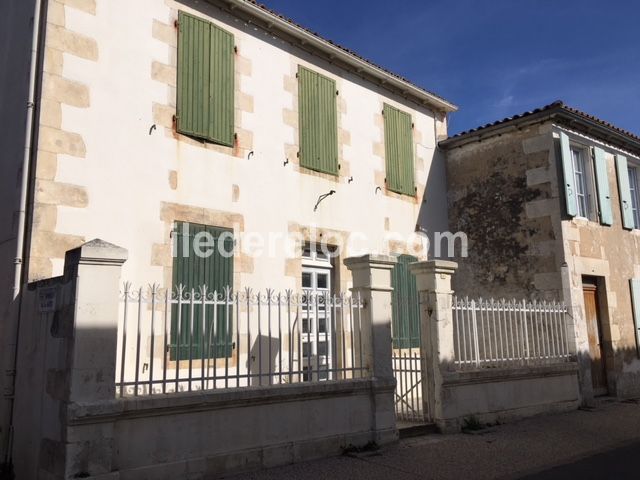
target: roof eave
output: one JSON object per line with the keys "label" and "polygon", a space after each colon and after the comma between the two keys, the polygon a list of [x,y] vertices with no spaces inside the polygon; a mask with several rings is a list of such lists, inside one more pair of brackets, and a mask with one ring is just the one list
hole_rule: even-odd
{"label": "roof eave", "polygon": [[571,127],[571,121],[583,127],[584,133],[596,136],[605,141],[621,148],[627,149],[636,153],[640,153],[640,141],[628,136],[623,133],[582,115],[576,112],[563,108],[558,114],[559,117],[569,121],[569,127]]}
{"label": "roof eave", "polygon": [[510,131],[523,129],[530,125],[547,121],[560,120],[565,122],[569,128],[573,127],[583,131],[583,133],[597,137],[615,146],[635,152],[640,152],[640,142],[616,130],[561,106],[541,111],[497,125],[487,127],[475,132],[470,132],[464,135],[447,139],[439,142],[439,146],[445,150],[460,147],[472,143],[480,142],[488,138],[505,134]]}
{"label": "roof eave", "polygon": [[515,129],[520,129],[527,126],[552,119],[557,112],[556,110],[545,110],[527,116],[522,118],[512,120],[508,122],[481,128],[476,132],[472,132],[459,136],[455,136],[439,142],[439,146],[444,149],[449,149],[463,146],[472,143],[476,143],[495,136],[501,135]]}
{"label": "roof eave", "polygon": [[408,82],[389,74],[382,69],[301,28],[263,9],[259,6],[244,0],[206,0],[211,3],[226,7],[235,12],[240,11],[252,19],[261,21],[260,27],[272,32],[278,32],[295,40],[304,48],[312,48],[316,51],[322,52],[331,63],[341,63],[340,67],[348,69],[382,87],[415,102],[445,113],[450,113],[458,110],[457,106]]}

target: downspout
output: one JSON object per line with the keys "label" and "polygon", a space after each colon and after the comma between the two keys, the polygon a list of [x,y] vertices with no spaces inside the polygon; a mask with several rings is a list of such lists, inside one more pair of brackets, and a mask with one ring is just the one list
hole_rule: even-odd
{"label": "downspout", "polygon": [[42,0],[36,0],[35,4],[30,69],[26,124],[25,129],[26,133],[24,155],[22,162],[22,172],[20,196],[20,203],[18,213],[18,227],[16,247],[16,256],[14,262],[14,275],[13,300],[17,299],[21,289],[23,272],[24,249],[26,233],[26,215],[30,177],[30,171],[33,137],[33,128],[35,117],[35,109],[37,74],[37,70],[39,54],[39,39],[42,11]]}
{"label": "downspout", "polygon": [[12,297],[14,317],[16,322],[13,339],[14,351],[5,369],[13,372],[11,380],[8,415],[9,425],[8,437],[4,457],[4,465],[10,465],[12,457],[13,431],[13,419],[15,407],[15,392],[17,372],[18,343],[20,330],[21,316],[21,304],[19,297],[22,287],[24,275],[24,257],[26,233],[26,224],[31,176],[31,170],[34,135],[38,73],[40,50],[40,35],[42,26],[43,6],[47,0],[35,0],[33,19],[33,25],[28,93],[27,108],[27,115],[25,127],[25,144],[22,165],[20,192],[20,200],[18,214],[18,228],[16,240],[16,254],[14,262],[14,283]]}

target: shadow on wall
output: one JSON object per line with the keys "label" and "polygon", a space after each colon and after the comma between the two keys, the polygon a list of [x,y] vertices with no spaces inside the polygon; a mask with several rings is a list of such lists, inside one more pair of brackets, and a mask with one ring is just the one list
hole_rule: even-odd
{"label": "shadow on wall", "polygon": [[[417,222],[420,227],[427,232],[430,240],[432,242],[429,254],[430,258],[434,259],[434,246],[433,244],[435,232],[447,232],[449,229],[449,223],[447,195],[446,157],[444,152],[438,148],[436,148],[428,175],[422,204],[421,204]],[[436,259],[441,259],[448,260],[447,249],[443,248],[440,256]]]}
{"label": "shadow on wall", "polygon": [[577,359],[580,369],[581,388],[587,404],[595,397],[608,395],[622,399],[635,399],[640,398],[640,353],[638,349],[633,347],[612,349],[607,347],[608,342],[605,341],[604,349],[605,355],[600,358],[590,352],[582,352],[577,355]]}
{"label": "shadow on wall", "polygon": [[272,338],[262,335],[257,337],[253,345],[249,359],[248,370],[252,376],[250,382],[252,386],[268,386],[273,372],[278,371],[276,363],[280,353],[280,340],[277,338]]}

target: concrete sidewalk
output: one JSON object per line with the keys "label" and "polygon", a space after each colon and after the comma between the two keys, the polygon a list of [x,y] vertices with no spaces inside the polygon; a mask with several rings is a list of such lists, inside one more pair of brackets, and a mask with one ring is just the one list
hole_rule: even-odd
{"label": "concrete sidewalk", "polygon": [[615,478],[619,480],[640,478],[635,465],[640,454],[640,402],[620,402],[612,400],[601,400],[593,410],[582,410],[566,414],[537,417],[512,424],[495,427],[477,434],[433,435],[406,440],[373,454],[363,454],[356,457],[346,456],[294,465],[250,474],[235,476],[235,480],[340,479],[386,480],[391,479],[419,479],[458,480],[462,479],[569,478]]}

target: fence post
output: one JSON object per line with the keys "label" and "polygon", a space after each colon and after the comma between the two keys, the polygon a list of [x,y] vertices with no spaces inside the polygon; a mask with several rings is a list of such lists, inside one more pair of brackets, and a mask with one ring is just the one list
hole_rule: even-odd
{"label": "fence post", "polygon": [[[94,240],[66,253],[65,261],[65,277],[74,283],[75,301],[70,312],[70,347],[68,355],[66,376],[69,384],[64,403],[68,404],[67,412],[83,409],[85,405],[111,401],[115,400],[115,375],[117,351],[119,295],[121,268],[128,256],[126,250],[101,240]],[[112,470],[114,439],[114,424],[108,422],[97,425],[71,425],[65,414],[63,427],[66,431],[66,440],[64,444],[64,463],[65,479],[89,474],[97,476],[109,474]]]}
{"label": "fence post", "polygon": [[410,269],[416,278],[420,301],[421,323],[421,347],[425,365],[423,385],[423,401],[425,414],[429,420],[435,423],[443,430],[448,429],[445,420],[442,390],[443,384],[443,373],[453,369],[455,357],[453,313],[452,307],[453,293],[451,286],[451,278],[458,266],[455,262],[440,260],[433,260],[410,264]]}
{"label": "fence post", "polygon": [[372,429],[375,433],[375,440],[379,445],[396,441],[398,437],[396,424],[394,399],[395,383],[392,362],[392,337],[391,333],[392,299],[391,274],[397,260],[393,257],[381,255],[366,255],[361,257],[346,258],[344,263],[351,272],[353,280],[353,295],[360,298],[363,304],[359,326],[362,337],[362,362],[369,370],[373,378],[373,424]]}

